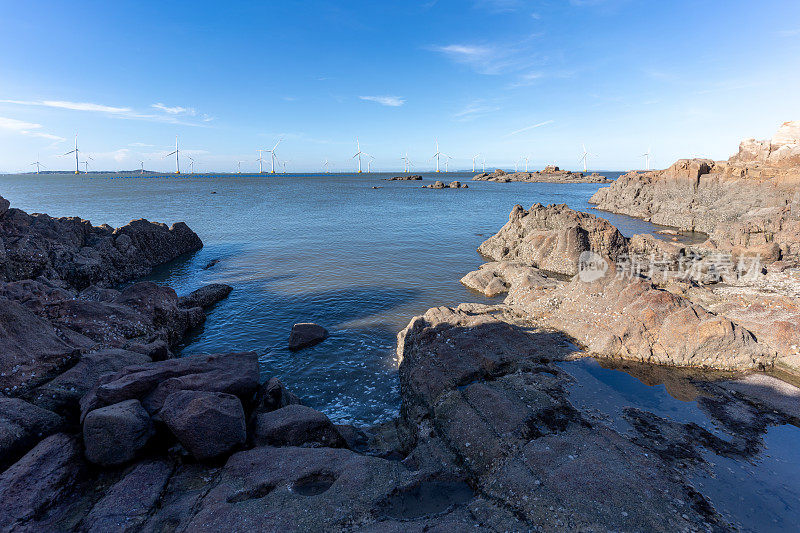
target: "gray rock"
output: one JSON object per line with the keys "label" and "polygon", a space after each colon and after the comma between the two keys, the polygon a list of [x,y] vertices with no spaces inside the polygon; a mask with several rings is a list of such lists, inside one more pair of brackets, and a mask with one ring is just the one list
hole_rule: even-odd
{"label": "gray rock", "polygon": [[2,217],[8,210],[10,206],[10,202],[6,199],[1,196],[0,197],[0,217]]}
{"label": "gray rock", "polygon": [[286,389],[285,385],[277,377],[271,377],[265,384],[260,387],[256,404],[256,411],[263,412],[269,412],[290,405],[302,404],[299,397]]}
{"label": "gray rock", "polygon": [[179,391],[168,395],[160,412],[160,417],[184,448],[198,460],[210,459],[230,452],[237,447],[245,443],[247,437],[245,415],[241,402],[238,397],[230,394],[202,391]]}
{"label": "gray rock", "polygon": [[154,431],[151,419],[138,400],[128,400],[112,405],[93,410],[86,415],[83,425],[83,433],[87,459],[93,463],[105,466],[121,464],[132,460],[147,443]]}
{"label": "gray rock", "polygon": [[200,307],[205,308],[210,307],[226,298],[232,290],[232,286],[216,283],[202,287],[183,297],[179,298],[178,305],[184,308]]}
{"label": "gray rock", "polygon": [[81,523],[81,531],[104,533],[112,531],[116,532],[141,531],[143,525],[156,508],[175,467],[169,462],[156,460],[143,462],[137,465],[119,481],[105,491],[104,495],[93,507]]}
{"label": "gray rock", "polygon": [[55,434],[44,439],[32,450],[0,475],[0,501],[2,505],[0,512],[0,531],[28,531],[47,530],[36,525],[37,520],[42,519],[46,513],[60,504],[75,491],[82,479],[85,467],[79,442],[74,438],[65,434]]}
{"label": "gray rock", "polygon": [[245,405],[251,405],[259,386],[258,354],[250,353],[200,355],[130,366],[116,373],[104,376],[101,383],[81,399],[81,411],[83,416],[93,409],[131,399],[139,399],[147,411],[152,415],[157,415],[167,396],[174,392],[182,390],[221,392],[237,395]]}
{"label": "gray rock", "polygon": [[329,419],[323,413],[302,405],[290,405],[271,412],[259,414],[256,419],[253,441],[258,445],[285,446],[297,446],[311,444],[328,447],[346,447],[346,442]]}
{"label": "gray rock", "polygon": [[60,429],[62,424],[61,418],[53,412],[41,408],[17,398],[7,398],[0,396],[0,472],[14,462],[36,445],[39,441]]}
{"label": "gray rock", "polygon": [[298,323],[293,325],[289,339],[289,349],[293,351],[312,346],[321,342],[327,338],[329,334],[325,328],[315,323]]}

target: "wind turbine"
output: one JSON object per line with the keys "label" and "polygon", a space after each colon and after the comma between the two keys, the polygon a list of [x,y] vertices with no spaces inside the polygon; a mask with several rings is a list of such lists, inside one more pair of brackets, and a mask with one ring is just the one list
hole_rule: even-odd
{"label": "wind turbine", "polygon": [[326,159],[323,164],[323,173],[328,173],[329,162],[328,159]]}
{"label": "wind turbine", "polygon": [[431,158],[431,160],[435,158],[436,160],[436,173],[440,172],[440,168],[439,164],[440,156],[442,155],[439,149],[438,139],[437,141],[436,139],[436,152]]}
{"label": "wind turbine", "polygon": [[358,138],[356,138],[357,146],[357,153],[352,157],[354,158],[358,157],[358,173],[362,173],[361,157],[362,155],[366,155],[361,151],[360,146],[360,144]]}
{"label": "wind turbine", "polygon": [[140,173],[143,174],[144,174],[144,161],[140,161]]}
{"label": "wind turbine", "polygon": [[164,156],[164,158],[174,155],[175,155],[176,159],[176,174],[180,174],[179,159],[179,154],[180,152],[178,142],[178,137],[176,134],[176,140],[175,151],[172,152]]}
{"label": "wind turbine", "polygon": [[376,159],[372,155],[364,153],[364,155],[368,157],[368,173],[371,173],[371,163]]}
{"label": "wind turbine", "polygon": [[524,157],[525,165],[525,171],[527,174],[528,170],[528,165],[529,159],[526,155],[526,157]]}
{"label": "wind turbine", "polygon": [[482,172],[485,172],[485,157],[483,157],[482,162]]}
{"label": "wind turbine", "polygon": [[583,161],[584,172],[588,172],[587,164],[588,162],[588,157],[591,156],[596,156],[596,154],[590,154],[586,149],[585,144],[582,144],[582,146],[583,152],[579,158],[579,162]]}
{"label": "wind turbine", "polygon": [[408,158],[407,151],[405,155],[406,156],[401,157],[401,160],[404,161],[404,172],[407,173],[409,172],[409,166],[413,166],[411,163],[410,159]]}
{"label": "wind turbine", "polygon": [[445,159],[445,173],[449,172],[448,171],[448,166],[449,160],[453,159],[452,157],[446,154],[442,154],[442,155]]}
{"label": "wind turbine", "polygon": [[275,174],[275,162],[277,161],[276,150],[276,149],[283,139],[281,137],[276,143],[271,150],[266,150],[266,152],[271,154],[271,173]]}
{"label": "wind turbine", "polygon": [[518,171],[518,165],[519,161],[515,161],[515,173],[519,172]]}
{"label": "wind turbine", "polygon": [[85,173],[88,173],[89,161],[94,159],[90,156],[87,156],[87,159],[83,161],[83,163],[85,166]]}
{"label": "wind turbine", "polygon": [[650,170],[650,168],[651,148],[649,146],[648,149],[646,153],[641,155],[645,158],[645,170],[648,171]]}
{"label": "wind turbine", "polygon": [[75,149],[62,155],[63,156],[69,155],[73,153],[75,154],[75,158],[76,166],[75,174],[79,174],[79,153],[77,139],[77,135],[76,133],[75,140]]}
{"label": "wind turbine", "polygon": [[187,156],[190,161],[190,174],[193,174],[193,167],[195,162],[193,158],[191,156]]}
{"label": "wind turbine", "polygon": [[282,162],[283,170],[283,174],[286,174],[286,166],[289,161],[287,160]]}
{"label": "wind turbine", "polygon": [[41,164],[39,160],[40,158],[38,153],[37,155],[37,161],[31,164],[30,166],[36,166],[36,173],[39,174],[40,172],[40,166],[45,166]]}
{"label": "wind turbine", "polygon": [[[259,151],[259,157],[257,160],[259,163],[259,173],[260,175],[263,171],[263,154],[264,150],[259,148],[258,153]],[[274,167],[274,162],[273,164],[273,169]]]}
{"label": "wind turbine", "polygon": [[479,156],[480,158],[480,154],[477,154],[472,158],[473,166],[472,172],[475,173],[476,169],[476,160]]}
{"label": "wind turbine", "polygon": [[241,165],[242,161],[237,161],[237,173],[240,174],[241,174]]}

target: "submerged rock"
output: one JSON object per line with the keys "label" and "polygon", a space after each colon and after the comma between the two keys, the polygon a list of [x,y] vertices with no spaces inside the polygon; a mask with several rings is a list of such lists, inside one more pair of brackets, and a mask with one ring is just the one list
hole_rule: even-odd
{"label": "submerged rock", "polygon": [[289,349],[295,351],[318,344],[327,338],[329,334],[325,328],[315,323],[298,323],[293,325],[289,339]]}
{"label": "submerged rock", "polygon": [[200,288],[192,292],[188,295],[179,298],[178,305],[183,308],[191,308],[196,307],[207,308],[212,306],[226,298],[230,294],[233,289],[230,285],[215,283]]}

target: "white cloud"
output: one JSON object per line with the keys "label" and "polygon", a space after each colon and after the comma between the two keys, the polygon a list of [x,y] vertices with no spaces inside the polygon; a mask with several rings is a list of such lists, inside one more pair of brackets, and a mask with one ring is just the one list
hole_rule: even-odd
{"label": "white cloud", "polygon": [[550,124],[554,122],[554,120],[549,120],[529,126],[520,129],[512,132],[506,135],[505,137],[513,136],[526,131],[544,126]]}
{"label": "white cloud", "polygon": [[198,113],[194,108],[178,106],[169,107],[162,103],[151,104],[152,108],[160,110],[168,114],[173,115],[183,115],[194,116]]}
{"label": "white cloud", "polygon": [[453,115],[457,120],[464,121],[474,120],[475,118],[495,112],[501,109],[499,106],[480,100],[476,100],[466,105],[462,110]]}
{"label": "white cloud", "polygon": [[155,145],[138,142],[133,142],[135,143],[130,143],[129,146],[136,147],[152,147]]}
{"label": "white cloud", "polygon": [[358,96],[362,100],[369,101],[378,103],[385,106],[398,107],[404,105],[405,99],[401,97],[397,96],[390,96]]}
{"label": "white cloud", "polygon": [[0,129],[14,132],[23,135],[34,137],[42,138],[59,142],[65,140],[64,138],[51,134],[39,131],[43,127],[40,124],[27,122],[5,117],[0,117]]}
{"label": "white cloud", "polygon": [[[46,100],[34,101],[3,99],[0,103],[28,106],[44,107],[76,111],[101,113],[116,118],[142,120],[192,126],[199,126],[200,124],[185,121],[180,119],[181,116],[188,117],[196,115],[196,111],[190,108],[162,106],[164,104],[152,104],[158,109],[166,112],[166,115],[149,114],[138,112],[129,107],[110,106],[96,103],[63,101],[59,100]],[[203,115],[203,121],[207,122],[212,119],[207,115]]]}

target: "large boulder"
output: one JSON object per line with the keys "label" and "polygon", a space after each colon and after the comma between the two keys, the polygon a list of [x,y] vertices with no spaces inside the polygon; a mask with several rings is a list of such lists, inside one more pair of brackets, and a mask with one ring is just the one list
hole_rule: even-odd
{"label": "large boulder", "polygon": [[167,397],[160,412],[161,419],[186,450],[199,460],[210,459],[224,454],[245,443],[247,437],[245,415],[241,402],[238,397],[225,393],[202,391],[177,391]]}
{"label": "large boulder", "polygon": [[206,308],[210,307],[226,298],[232,290],[231,286],[223,284],[215,283],[200,288],[185,296],[179,298],[178,303],[179,307],[188,308],[197,307]]}
{"label": "large boulder", "polygon": [[47,513],[69,497],[79,487],[85,468],[80,443],[73,437],[60,433],[45,438],[30,452],[0,475],[0,501],[2,505],[0,512],[0,531],[30,531],[53,530],[45,526],[37,525],[37,521],[45,519]]}
{"label": "large boulder", "polygon": [[83,434],[87,459],[93,463],[105,466],[115,465],[125,463],[135,458],[139,451],[144,448],[154,432],[153,425],[149,415],[138,400],[132,399],[93,410],[86,415],[83,425]]}
{"label": "large boulder", "polygon": [[298,323],[293,325],[289,339],[289,349],[293,351],[316,345],[326,339],[329,334],[325,328],[315,323]]}
{"label": "large boulder", "polygon": [[253,439],[256,445],[285,446],[315,445],[330,447],[346,447],[346,442],[329,419],[324,414],[309,407],[298,405],[289,405],[274,411],[259,414],[256,419]]}
{"label": "large boulder", "polygon": [[469,288],[481,293],[488,297],[494,297],[507,292],[512,285],[522,286],[528,289],[543,289],[552,288],[557,285],[557,281],[551,278],[536,268],[505,261],[484,263],[478,270],[468,273],[460,280],[462,284]]}
{"label": "large boulder", "polygon": [[0,396],[0,472],[19,458],[45,437],[58,431],[62,424],[61,418],[54,413],[36,406],[18,398],[7,398]]}
{"label": "large boulder", "polygon": [[130,366],[118,372],[104,376],[100,383],[81,400],[82,416],[99,407],[110,405],[132,399],[138,399],[150,415],[157,415],[169,395],[180,390],[220,392],[236,395],[246,405],[251,404],[259,387],[259,371],[257,354],[249,352],[189,356],[181,358]]}
{"label": "large boulder", "polygon": [[626,239],[615,227],[605,220],[592,215],[575,211],[562,204],[546,206],[535,204],[528,211],[518,205],[514,207],[507,222],[499,232],[482,243],[478,249],[483,256],[494,261],[509,261],[567,275],[575,275],[578,271],[578,264],[581,253],[591,251],[614,260],[626,251]]}

